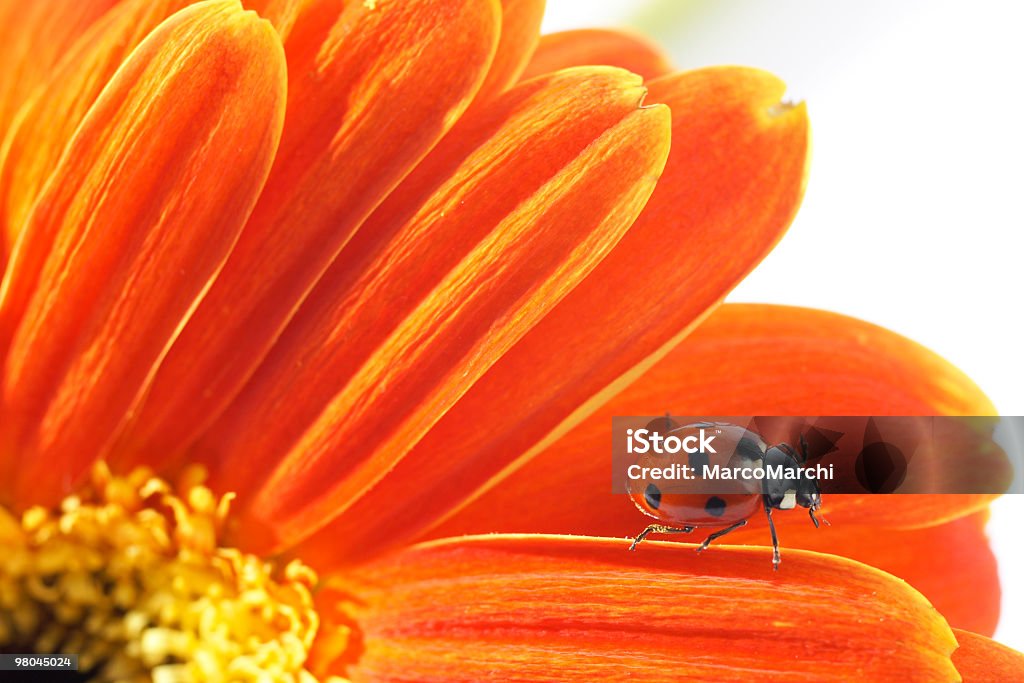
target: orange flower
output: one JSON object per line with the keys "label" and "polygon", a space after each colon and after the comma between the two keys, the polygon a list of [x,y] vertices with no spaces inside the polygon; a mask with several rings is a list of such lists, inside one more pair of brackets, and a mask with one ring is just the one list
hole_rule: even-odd
{"label": "orange flower", "polygon": [[[805,109],[782,101],[784,85],[763,71],[727,67],[672,74],[659,51],[635,36],[591,30],[538,38],[540,0],[267,0],[236,0],[0,1],[0,254],[4,274],[0,303],[0,651],[77,652],[87,680],[417,681],[782,678],[800,680],[1007,680],[1020,676],[1022,656],[966,630],[990,635],[998,615],[998,582],[983,530],[988,496],[826,500],[835,527],[815,534],[779,515],[786,548],[784,570],[773,574],[765,548],[723,545],[699,557],[689,544],[650,542],[631,555],[623,538],[643,526],[631,503],[606,491],[608,415],[629,413],[986,414],[993,408],[967,378],[922,348],[881,329],[820,311],[719,303],[781,237],[802,195],[809,142]],[[763,546],[761,527],[731,538]]]}

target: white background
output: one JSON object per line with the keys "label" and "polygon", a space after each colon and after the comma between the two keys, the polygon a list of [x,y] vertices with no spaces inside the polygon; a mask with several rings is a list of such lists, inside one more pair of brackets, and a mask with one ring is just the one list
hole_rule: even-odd
{"label": "white background", "polygon": [[[1024,415],[1024,257],[1022,235],[1024,228],[1024,4],[990,1],[959,3],[946,1],[692,0],[549,0],[544,32],[586,26],[633,27],[661,42],[680,68],[738,63],[768,69],[787,81],[790,100],[807,100],[813,132],[813,153],[808,190],[799,215],[781,244],[730,297],[732,301],[771,302],[824,308],[869,320],[912,338],[937,351],[971,376],[1005,415]],[[1021,542],[1024,494],[997,500],[988,530],[999,561],[1005,603],[996,639],[1024,651],[1024,553]]]}

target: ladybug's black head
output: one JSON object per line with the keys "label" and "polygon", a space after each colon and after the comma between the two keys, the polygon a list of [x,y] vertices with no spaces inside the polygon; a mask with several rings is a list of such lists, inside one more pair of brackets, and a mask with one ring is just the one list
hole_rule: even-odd
{"label": "ladybug's black head", "polygon": [[[784,510],[800,506],[809,509],[809,514],[816,527],[820,526],[820,520],[814,515],[821,505],[821,496],[817,481],[812,478],[800,477],[790,478],[782,478],[766,479],[763,484],[763,490],[768,505],[773,508]],[[787,470],[795,470],[801,468],[801,461],[794,450],[788,445],[783,443],[768,449],[765,456],[765,466],[770,467],[781,467]]]}
{"label": "ladybug's black head", "polygon": [[815,479],[806,478],[797,481],[796,496],[796,504],[807,509],[808,507],[810,516],[816,528],[820,526],[819,519],[815,516],[815,512],[819,510],[821,506],[821,498],[819,486]]}

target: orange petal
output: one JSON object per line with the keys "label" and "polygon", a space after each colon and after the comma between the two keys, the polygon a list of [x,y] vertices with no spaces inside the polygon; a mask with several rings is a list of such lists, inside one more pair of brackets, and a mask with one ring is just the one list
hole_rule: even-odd
{"label": "orange petal", "polygon": [[223,264],[262,187],[277,146],[283,122],[286,81],[283,50],[271,26],[233,1],[198,4],[175,15],[139,46],[86,117],[36,207],[4,281],[0,306],[0,342],[11,342],[3,379],[3,427],[0,457],[19,460],[16,500],[48,503],[69,489],[101,452],[169,344]]}
{"label": "orange petal", "polygon": [[915,529],[941,524],[985,509],[998,496],[989,494],[897,494],[885,496],[886,504],[879,504],[874,495],[839,494],[829,496],[826,513],[829,519],[844,523],[876,524],[891,528]]}
{"label": "orange petal", "polygon": [[[7,243],[13,245],[38,195],[84,116],[121,63],[158,24],[196,0],[124,0],[91,26],[69,49],[14,122],[3,152],[0,182],[0,222],[7,234]],[[269,16],[279,31],[286,30],[294,20],[299,0],[268,0],[257,2],[246,0],[245,7],[259,6],[262,16]]]}
{"label": "orange petal", "polygon": [[950,656],[956,644],[951,631],[937,611],[905,583],[864,565],[840,558],[801,551],[790,552],[779,572],[772,572],[769,551],[730,547],[698,555],[691,545],[652,543],[631,554],[625,541],[582,537],[492,536],[443,541],[414,547],[339,578],[333,590],[360,596],[349,609],[361,647],[355,662],[336,661],[329,667],[359,683],[366,681],[552,681],[641,680],[923,681],[956,680]]}
{"label": "orange petal", "polygon": [[700,412],[735,411],[743,407],[744,413],[716,412],[723,414],[782,415],[996,415],[994,406],[968,377],[940,357],[921,346],[883,328],[845,316],[824,311],[794,307],[753,304],[723,305],[651,373],[651,379],[635,386],[638,398],[645,393],[660,404],[672,397],[672,405]]}
{"label": "orange petal", "polygon": [[[924,595],[952,626],[990,635],[994,632],[999,617],[1001,593],[996,561],[984,531],[989,513],[982,511],[936,526],[913,530],[895,530],[860,524],[837,524],[816,530],[804,514],[775,514],[784,562],[788,560],[790,547],[838,555],[865,563],[905,580]],[[754,518],[754,524],[732,533],[722,541],[737,545],[749,544],[770,545],[770,535],[761,513]],[[877,496],[874,504],[884,506],[892,496]],[[646,521],[638,520],[635,533],[645,525]]]}
{"label": "orange petal", "polygon": [[289,63],[289,97],[286,127],[270,179],[229,261],[158,370],[147,399],[119,442],[115,460],[125,467],[156,452],[169,454],[191,442],[228,404],[260,362],[301,301],[363,220],[443,135],[476,93],[497,42],[499,10],[492,0],[382,0],[372,3],[313,0],[296,22],[285,45]]}
{"label": "orange petal", "polygon": [[[805,514],[775,514],[784,564],[792,547],[845,556],[878,568],[904,579],[927,597],[952,625],[986,634],[993,634],[999,615],[1000,588],[996,562],[984,532],[987,512],[977,512],[946,523],[913,530],[902,530],[859,523],[856,517],[844,519],[832,513],[831,498],[825,501],[831,527],[815,529]],[[609,494],[608,472],[603,472],[601,481],[573,481],[564,476],[560,489],[542,485],[529,494],[520,487],[507,492],[502,484],[444,526],[432,531],[429,537],[496,532],[606,533],[618,537],[636,536],[651,520],[639,515],[625,496]],[[733,532],[719,543],[770,545],[770,536],[762,512],[751,518],[749,527]],[[507,507],[507,498],[516,492],[525,497],[525,507],[547,510],[547,517],[525,515]],[[579,519],[589,510],[598,522],[573,526],[563,523],[548,502],[552,496],[558,496],[557,505],[570,520]],[[872,496],[873,505],[884,508],[898,496]],[[590,497],[576,493],[576,487],[598,486]],[[704,539],[696,534],[685,539],[698,542]],[[930,496],[940,503],[946,496]],[[573,469],[563,460],[562,469]],[[617,512],[618,520],[609,519]]]}
{"label": "orange petal", "polygon": [[[801,192],[806,161],[807,123],[802,106],[774,115],[784,86],[763,72],[746,69],[707,69],[653,82],[646,101],[668,102],[673,112],[672,148],[665,173],[646,208],[624,239],[592,274],[500,360],[379,485],[353,506],[352,512],[318,536],[322,550],[338,558],[372,552],[420,532],[541,441],[566,418],[576,420],[615,392],[625,379],[636,374],[684,334],[685,330],[750,270],[778,240],[794,214]],[[392,501],[381,515],[379,500]]]}
{"label": "orange petal", "polygon": [[540,27],[544,12],[545,0],[502,0],[502,13],[501,36],[497,50],[485,80],[477,97],[477,101],[484,102],[503,92],[506,88],[515,82],[526,66],[538,43]]}
{"label": "orange petal", "polygon": [[962,677],[963,683],[1004,683],[1024,680],[1024,654],[982,636],[964,630],[954,629],[954,634],[960,646],[953,654],[953,662]]}
{"label": "orange petal", "polygon": [[[51,70],[81,35],[111,7],[117,4],[118,0],[85,0],[70,2],[66,0],[35,0],[24,2],[13,0],[0,3],[0,100],[0,160],[3,155],[3,142],[20,108],[36,89],[49,79]],[[6,239],[2,211],[0,211],[0,274],[14,244]]]}
{"label": "orange petal", "polygon": [[308,11],[312,6],[312,0],[242,0],[244,6],[255,11],[272,23],[283,40],[287,38],[299,16],[304,11]]}
{"label": "orange petal", "polygon": [[669,59],[658,46],[643,36],[619,30],[593,29],[580,29],[549,34],[542,36],[532,58],[521,76],[523,80],[568,67],[591,65],[607,65],[620,67],[639,74],[648,80],[666,75],[673,70]]}
{"label": "orange petal", "polygon": [[130,0],[113,9],[89,29],[54,70],[51,78],[27,104],[15,123],[6,144],[0,172],[0,209],[9,244],[14,244],[42,187],[53,171],[72,136],[101,91],[127,56],[160,23],[192,0]]}
{"label": "orange petal", "polygon": [[668,152],[669,118],[666,107],[637,107],[643,93],[638,78],[619,69],[572,70],[509,92],[451,136],[430,167],[454,161],[456,167],[441,175],[420,172],[401,193],[417,192],[421,183],[445,181],[411,218],[409,203],[388,203],[321,282],[239,400],[198,449],[210,454],[224,488],[257,495],[248,499],[251,522],[272,525],[276,543],[299,540],[326,523],[356,495],[380,477],[501,355],[594,269],[629,227],[652,192]]}

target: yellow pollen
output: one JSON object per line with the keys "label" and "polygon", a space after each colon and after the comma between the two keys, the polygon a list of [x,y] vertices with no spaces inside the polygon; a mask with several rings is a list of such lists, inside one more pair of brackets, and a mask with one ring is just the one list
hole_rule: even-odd
{"label": "yellow pollen", "polygon": [[297,560],[282,567],[219,543],[231,498],[219,498],[202,484],[202,472],[190,469],[176,489],[142,469],[118,478],[100,465],[85,490],[64,500],[57,511],[35,506],[18,516],[0,507],[0,652],[78,654],[81,680],[169,683],[249,681],[264,683],[316,683],[305,665],[320,623],[311,595],[317,576]]}

